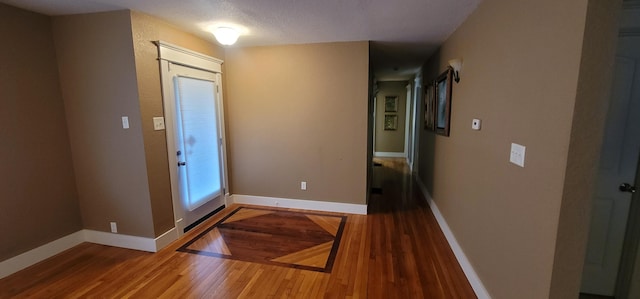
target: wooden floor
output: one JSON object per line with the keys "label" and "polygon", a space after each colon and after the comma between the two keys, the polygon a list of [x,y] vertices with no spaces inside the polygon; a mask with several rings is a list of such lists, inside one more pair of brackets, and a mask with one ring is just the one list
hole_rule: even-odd
{"label": "wooden floor", "polygon": [[369,205],[369,215],[347,215],[342,238],[331,272],[327,273],[188,253],[176,250],[239,207],[235,205],[227,208],[156,254],[86,243],[82,244],[43,262],[0,280],[0,298],[80,298],[87,297],[110,298],[329,298],[476,298],[425,201],[414,184],[402,159],[375,160],[383,165],[375,168],[373,186],[380,188],[381,194],[372,194]]}

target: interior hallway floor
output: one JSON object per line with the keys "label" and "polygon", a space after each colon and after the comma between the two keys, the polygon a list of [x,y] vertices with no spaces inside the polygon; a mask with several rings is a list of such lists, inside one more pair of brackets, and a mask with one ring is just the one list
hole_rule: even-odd
{"label": "interior hallway floor", "polygon": [[240,205],[231,205],[159,252],[150,253],[87,243],[82,244],[26,269],[0,280],[0,298],[76,298],[85,297],[118,298],[128,297],[141,298],[476,298],[473,291],[426,202],[413,180],[403,159],[375,159],[381,166],[374,167],[373,186],[380,188],[377,193],[371,195],[368,216],[334,213],[323,213],[346,217],[342,239],[330,273],[194,254],[177,251],[181,246],[237,209]]}

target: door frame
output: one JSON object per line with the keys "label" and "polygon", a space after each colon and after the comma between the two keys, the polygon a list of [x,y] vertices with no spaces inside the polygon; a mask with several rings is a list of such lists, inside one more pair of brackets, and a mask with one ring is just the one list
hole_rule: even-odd
{"label": "door frame", "polygon": [[405,129],[404,152],[404,158],[412,171],[412,152],[409,148],[412,144],[410,139],[412,136],[413,130],[411,125],[413,124],[412,117],[413,119],[413,112],[414,106],[412,92],[411,83],[409,80],[408,83],[405,87],[406,91],[405,108]]}
{"label": "door frame", "polygon": [[[168,84],[172,84],[172,80],[171,76],[167,76],[166,72],[172,64],[209,72],[215,74],[216,92],[217,100],[217,108],[219,112],[219,137],[221,141],[220,149],[221,151],[221,165],[222,169],[221,178],[222,194],[224,205],[228,205],[229,197],[227,161],[226,136],[224,105],[224,101],[222,87],[222,60],[199,53],[162,41],[155,41],[158,49],[162,86],[164,117],[167,118],[167,112],[173,110],[173,96],[170,94],[173,88],[167,88]],[[170,166],[177,163],[175,143],[175,135],[173,124],[165,125],[165,131],[167,143],[167,153],[169,164],[173,210],[174,216],[174,226],[178,238],[184,234],[183,230],[178,228],[183,225],[179,222],[182,220],[178,213],[180,196],[179,191],[177,173],[176,169]]]}
{"label": "door frame", "polygon": [[419,149],[420,133],[422,129],[421,123],[422,123],[423,106],[422,95],[422,70],[421,68],[417,75],[414,79],[413,86],[414,84],[413,100],[414,104],[413,115],[413,134],[412,138],[413,142],[413,152],[412,163],[411,168],[412,172],[417,173],[418,169],[419,153]]}
{"label": "door frame", "polygon": [[[640,279],[640,202],[640,192],[636,191],[632,196],[626,230],[624,240],[621,259],[618,274],[618,278],[616,283],[615,294],[615,298],[638,298],[640,295],[640,287],[636,286],[634,288],[631,284],[633,278]],[[640,157],[638,161],[635,179],[633,183],[637,188],[640,187]]]}

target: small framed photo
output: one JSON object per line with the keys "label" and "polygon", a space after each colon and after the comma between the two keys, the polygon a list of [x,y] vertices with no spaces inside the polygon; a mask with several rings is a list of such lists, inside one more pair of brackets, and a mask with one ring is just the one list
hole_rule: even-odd
{"label": "small framed photo", "polygon": [[386,96],[385,99],[385,112],[397,112],[398,110],[398,96]]}
{"label": "small framed photo", "polygon": [[450,68],[441,74],[435,81],[435,129],[436,133],[445,136],[449,136],[450,134],[451,95],[452,87],[452,71]]}
{"label": "small framed photo", "polygon": [[426,130],[431,131],[435,131],[435,83],[436,82],[432,81],[425,86],[425,95],[424,100],[425,98],[424,122],[424,126]]}
{"label": "small framed photo", "polygon": [[384,122],[384,130],[397,130],[398,115],[385,115]]}

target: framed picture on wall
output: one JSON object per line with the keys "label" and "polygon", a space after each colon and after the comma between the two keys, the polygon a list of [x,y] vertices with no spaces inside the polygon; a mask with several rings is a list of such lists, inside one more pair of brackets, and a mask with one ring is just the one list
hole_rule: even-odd
{"label": "framed picture on wall", "polygon": [[396,115],[385,115],[384,122],[384,130],[397,130],[397,122],[398,116]]}
{"label": "framed picture on wall", "polygon": [[385,99],[385,112],[397,112],[398,110],[398,96],[386,96]]}
{"label": "framed picture on wall", "polygon": [[425,98],[424,121],[424,125],[425,129],[431,131],[435,131],[435,84],[432,80],[425,88],[425,95],[424,100]]}
{"label": "framed picture on wall", "polygon": [[449,68],[438,77],[435,82],[435,130],[437,134],[449,136],[450,132],[451,95],[452,87],[452,70]]}

